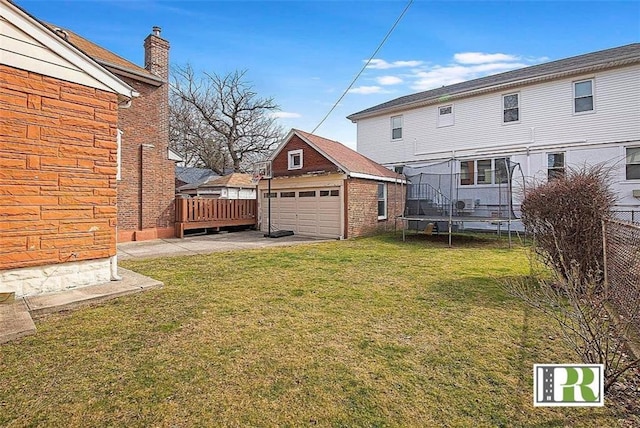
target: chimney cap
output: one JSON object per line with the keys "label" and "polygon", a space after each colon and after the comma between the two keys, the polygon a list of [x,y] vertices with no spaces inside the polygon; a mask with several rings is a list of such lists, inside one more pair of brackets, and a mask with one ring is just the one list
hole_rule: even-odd
{"label": "chimney cap", "polygon": [[161,27],[157,26],[153,26],[152,29],[152,34],[155,36],[160,37],[161,33]]}

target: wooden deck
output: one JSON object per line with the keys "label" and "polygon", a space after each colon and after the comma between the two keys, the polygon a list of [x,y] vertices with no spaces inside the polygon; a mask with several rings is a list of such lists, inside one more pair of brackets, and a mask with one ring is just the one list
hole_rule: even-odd
{"label": "wooden deck", "polygon": [[251,226],[257,224],[257,200],[235,200],[194,197],[195,198],[176,198],[175,220],[176,236],[184,238],[184,230],[213,228],[217,229],[228,226]]}

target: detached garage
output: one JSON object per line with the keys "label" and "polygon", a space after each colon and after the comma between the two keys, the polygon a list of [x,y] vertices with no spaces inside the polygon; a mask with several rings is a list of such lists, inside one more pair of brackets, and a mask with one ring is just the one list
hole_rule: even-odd
{"label": "detached garage", "polygon": [[259,184],[259,197],[262,231],[290,230],[299,235],[341,239],[369,234],[395,227],[396,217],[402,214],[404,207],[406,181],[404,177],[374,162],[340,143],[298,130],[293,129],[271,157],[272,175],[270,193],[268,180],[262,179]]}

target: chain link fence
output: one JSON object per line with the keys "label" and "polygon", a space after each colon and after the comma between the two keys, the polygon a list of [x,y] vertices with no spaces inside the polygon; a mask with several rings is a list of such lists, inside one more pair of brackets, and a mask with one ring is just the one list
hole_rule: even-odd
{"label": "chain link fence", "polygon": [[613,217],[617,220],[624,222],[640,225],[640,210],[617,210],[613,212]]}
{"label": "chain link fence", "polygon": [[604,221],[605,268],[611,300],[617,307],[618,312],[634,325],[640,333],[640,225],[616,220]]}

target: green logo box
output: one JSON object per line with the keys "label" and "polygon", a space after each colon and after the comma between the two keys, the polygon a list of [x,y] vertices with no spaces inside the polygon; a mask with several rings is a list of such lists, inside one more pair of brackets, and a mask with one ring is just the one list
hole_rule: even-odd
{"label": "green logo box", "polygon": [[534,364],[534,371],[533,376],[534,380],[533,403],[534,407],[553,406],[578,407],[591,407],[604,406],[604,364]]}

